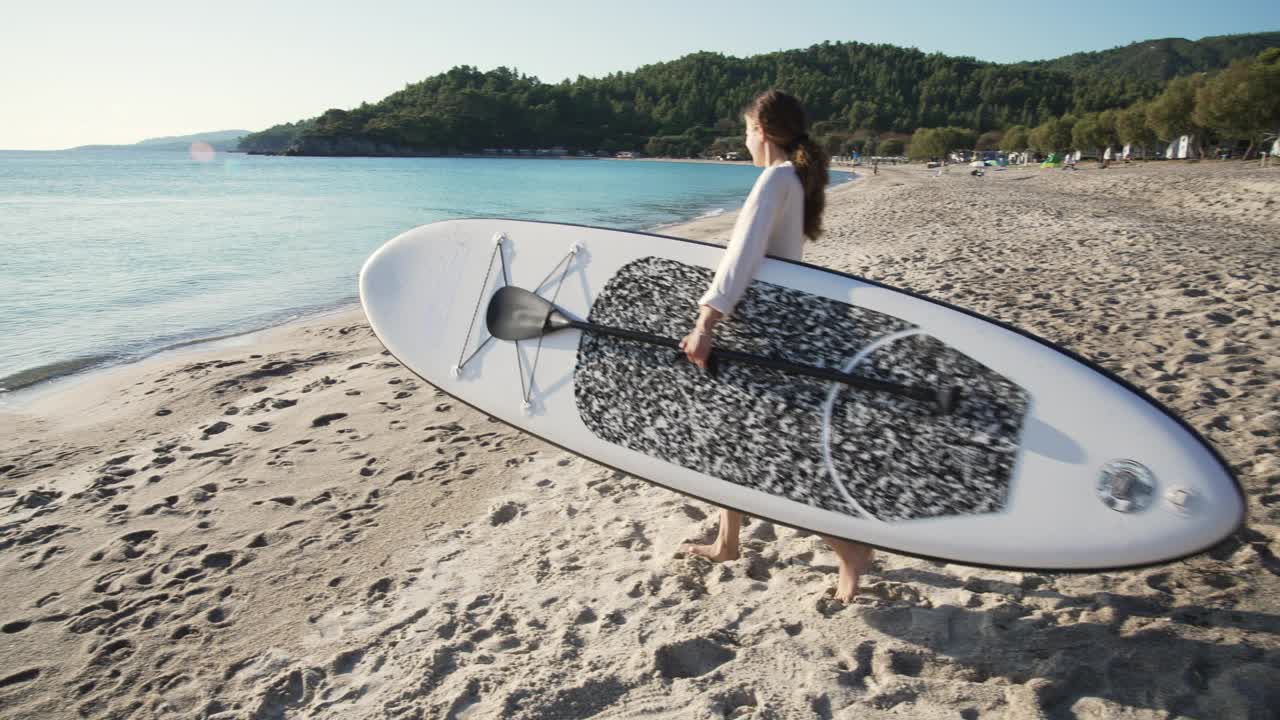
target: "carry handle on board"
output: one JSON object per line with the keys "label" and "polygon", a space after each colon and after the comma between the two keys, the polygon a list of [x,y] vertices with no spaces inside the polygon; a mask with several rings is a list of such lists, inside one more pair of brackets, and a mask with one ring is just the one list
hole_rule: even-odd
{"label": "carry handle on board", "polygon": [[[656,335],[594,324],[570,318],[552,303],[530,291],[511,285],[498,289],[491,299],[486,314],[486,322],[489,333],[498,339],[512,341],[536,338],[559,330],[570,329],[678,349],[680,341]],[[712,359],[751,364],[795,374],[843,383],[855,388],[888,393],[931,404],[938,412],[949,413],[954,409],[959,395],[957,386],[936,388],[906,386],[824,368],[804,365],[727,349],[712,349]]]}

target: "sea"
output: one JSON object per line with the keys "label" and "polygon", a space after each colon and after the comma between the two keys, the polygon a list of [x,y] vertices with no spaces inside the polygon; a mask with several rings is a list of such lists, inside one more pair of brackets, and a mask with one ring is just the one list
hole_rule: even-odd
{"label": "sea", "polygon": [[[32,387],[56,378],[144,358],[158,352],[211,339],[238,335],[348,306],[357,301],[357,274],[364,260],[381,244],[411,227],[449,218],[490,217],[551,221],[656,232],[669,225],[738,209],[761,170],[746,164],[710,164],[597,159],[443,158],[331,158],[260,156],[230,153],[96,149],[46,152],[0,150],[0,394]],[[851,175],[832,171],[833,182],[847,181]]]}

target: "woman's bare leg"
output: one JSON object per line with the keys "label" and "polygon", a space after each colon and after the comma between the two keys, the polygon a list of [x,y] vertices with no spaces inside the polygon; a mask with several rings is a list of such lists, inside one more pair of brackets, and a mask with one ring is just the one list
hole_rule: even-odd
{"label": "woman's bare leg", "polygon": [[873,554],[872,548],[858,543],[822,536],[835,552],[839,560],[839,575],[836,588],[835,598],[843,602],[850,602],[858,592],[860,577],[870,566]]}
{"label": "woman's bare leg", "polygon": [[740,554],[739,535],[743,516],[740,512],[722,508],[718,534],[716,541],[710,545],[686,544],[683,549],[687,553],[704,557],[716,562],[739,559]]}

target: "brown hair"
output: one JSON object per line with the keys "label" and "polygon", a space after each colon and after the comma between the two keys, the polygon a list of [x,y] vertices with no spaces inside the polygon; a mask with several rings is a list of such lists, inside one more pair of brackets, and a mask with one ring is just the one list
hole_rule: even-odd
{"label": "brown hair", "polygon": [[804,214],[803,233],[814,241],[822,232],[822,217],[825,206],[825,189],[829,179],[828,170],[829,158],[826,152],[808,136],[806,114],[800,101],[793,96],[776,89],[770,89],[756,96],[743,112],[758,122],[765,138],[782,147],[793,164],[804,189]]}

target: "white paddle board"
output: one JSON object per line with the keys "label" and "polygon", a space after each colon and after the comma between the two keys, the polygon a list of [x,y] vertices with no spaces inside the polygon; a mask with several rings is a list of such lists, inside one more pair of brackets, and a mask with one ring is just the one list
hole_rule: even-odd
{"label": "white paddle board", "polygon": [[1205,550],[1233,533],[1244,520],[1243,492],[1221,457],[1187,425],[1153,399],[1089,361],[1012,327],[929,298],[803,263],[768,258],[732,316],[717,327],[716,347],[911,388],[958,388],[958,401],[948,412],[910,397],[745,363],[723,362],[714,375],[698,370],[673,349],[569,328],[514,342],[490,337],[486,315],[496,291],[510,285],[536,292],[575,320],[675,339],[690,329],[723,247],[652,234],[531,221],[467,219],[420,226],[389,241],[369,258],[360,273],[360,297],[374,333],[400,362],[437,388],[511,425],[584,457],[687,495],[786,525],[924,558],[1014,569],[1063,570],[1110,569],[1168,562]]}

